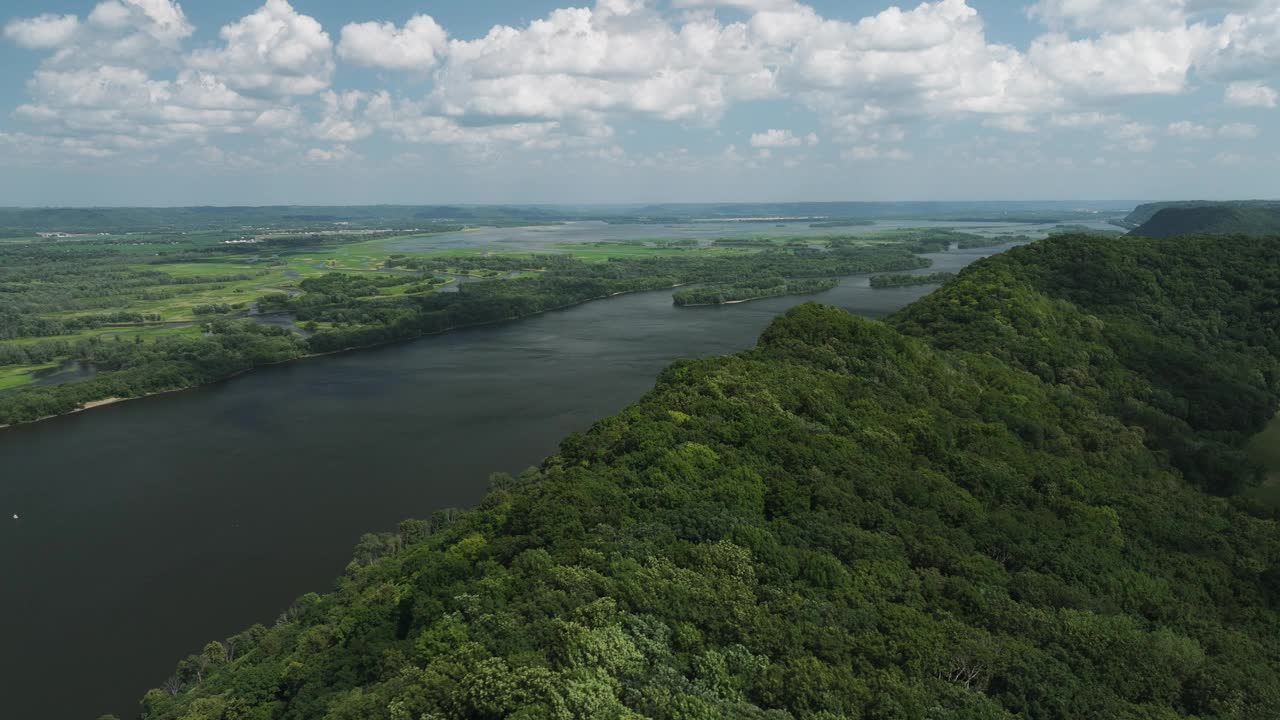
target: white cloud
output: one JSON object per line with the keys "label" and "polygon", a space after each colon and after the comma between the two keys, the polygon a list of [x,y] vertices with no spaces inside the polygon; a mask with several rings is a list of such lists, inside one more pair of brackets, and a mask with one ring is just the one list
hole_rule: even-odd
{"label": "white cloud", "polygon": [[791,130],[781,129],[769,129],[762,133],[754,133],[749,140],[752,148],[784,148],[799,147],[803,145],[815,146],[819,143],[819,139],[815,132],[804,136],[795,136]]}
{"label": "white cloud", "polygon": [[1187,121],[1181,121],[1169,124],[1167,131],[1170,136],[1186,139],[1209,139],[1215,136],[1214,130],[1208,127]]}
{"label": "white cloud", "polygon": [[391,69],[427,71],[434,67],[438,59],[447,49],[448,34],[431,16],[419,15],[409,20],[402,29],[389,22],[350,23],[342,28],[338,52],[340,58],[358,64]]}
{"label": "white cloud", "polygon": [[[200,137],[219,132],[238,132],[279,110],[238,95],[211,75],[184,70],[173,81],[152,79],[144,71],[134,68],[106,65],[94,69],[58,70],[38,70],[28,85],[35,103],[19,106],[17,114],[39,123],[46,129],[91,136],[109,145],[130,145],[136,147],[168,144],[186,137]],[[278,121],[267,124],[279,127]]]}
{"label": "white cloud", "polygon": [[1048,119],[1051,126],[1063,128],[1091,128],[1106,125],[1113,125],[1126,122],[1125,117],[1117,115],[1091,111],[1089,112],[1065,113],[1052,113]]}
{"label": "white cloud", "polygon": [[102,9],[103,5],[123,5],[126,10],[133,12],[141,11],[147,20],[147,32],[159,39],[176,42],[189,36],[194,30],[179,5],[171,0],[109,0],[95,8],[95,14]]}
{"label": "white cloud", "polygon": [[300,109],[293,106],[287,107],[273,107],[261,112],[252,124],[254,128],[272,131],[286,130],[299,126],[303,121],[303,115]]}
{"label": "white cloud", "polygon": [[309,149],[305,155],[305,159],[309,162],[320,164],[329,164],[340,163],[354,158],[358,158],[359,154],[354,153],[348,146],[339,144],[329,148],[315,148]]}
{"label": "white cloud", "polygon": [[883,148],[877,145],[856,145],[842,152],[841,157],[846,160],[853,161],[864,161],[881,159],[896,162],[905,162],[914,158],[911,153],[900,148]]}
{"label": "white cloud", "polygon": [[[1275,0],[1039,0],[1028,12],[1049,30],[1021,48],[992,41],[980,13],[965,0],[930,0],[852,20],[830,19],[797,0],[598,0],[588,7],[565,7],[521,26],[495,26],[480,37],[459,40],[428,15],[416,15],[402,25],[379,20],[345,25],[336,49],[324,27],[283,0],[268,0],[256,11],[221,28],[219,44],[182,54],[194,29],[173,0],[102,0],[87,16],[47,15],[8,22],[3,35],[17,45],[50,52],[29,83],[31,100],[17,111],[19,120],[117,152],[213,135],[259,133],[271,138],[291,138],[301,156],[312,141],[348,149],[379,132],[404,142],[460,145],[478,152],[504,145],[577,157],[618,158],[613,126],[619,119],[640,117],[703,127],[714,126],[733,105],[760,99],[792,102],[813,114],[824,135],[854,159],[902,160],[909,128],[937,128],[958,117],[976,119],[985,126],[1029,134],[1039,128],[1100,129],[1110,150],[1150,151],[1159,137],[1254,139],[1258,128],[1235,123],[1215,128],[1165,120],[1157,127],[1134,123],[1111,110],[1117,97],[1183,94],[1192,83],[1226,83],[1224,102],[1240,107],[1274,107],[1280,100],[1264,80],[1280,63],[1280,4]],[[419,73],[427,88],[402,97],[373,86],[339,93],[331,89],[336,57],[347,63]],[[756,151],[817,145],[818,135],[771,129],[751,136],[749,144]]]}
{"label": "white cloud", "polygon": [[362,106],[367,103],[369,96],[361,91],[349,91],[341,94],[329,91],[322,96],[326,107],[322,120],[314,127],[314,133],[317,138],[330,141],[347,143],[367,138],[373,131],[372,125],[360,118],[358,114]]}
{"label": "white cloud", "polygon": [[230,87],[245,93],[267,97],[314,94],[327,88],[334,70],[331,39],[315,19],[298,13],[286,0],[268,0],[259,10],[221,29],[220,35],[225,44],[223,48],[196,50],[187,59],[191,67],[218,75]]}
{"label": "white cloud", "polygon": [[215,169],[236,170],[258,170],[268,166],[263,160],[243,153],[231,152],[226,151],[214,145],[200,145],[184,153],[184,156],[204,166]]}
{"label": "white cloud", "polygon": [[1235,80],[1251,80],[1275,76],[1277,66],[1280,66],[1280,4],[1272,0],[1258,0],[1247,12],[1228,15],[1223,21],[1220,29],[1221,37],[1212,54],[1203,61],[1203,68],[1207,75]]}
{"label": "white cloud", "polygon": [[985,126],[1017,133],[1035,133],[1036,127],[1027,116],[1021,115],[1003,115],[990,118],[984,121]]}
{"label": "white cloud", "polygon": [[1121,30],[1141,26],[1167,28],[1183,24],[1186,16],[1186,0],[1040,0],[1028,9],[1029,16],[1055,28],[1072,27],[1089,30]]}
{"label": "white cloud", "polygon": [[0,166],[23,167],[37,163],[42,164],[51,159],[69,161],[73,164],[79,161],[110,158],[117,154],[116,150],[98,146],[92,142],[78,138],[0,132],[0,146],[4,151],[0,153]]}
{"label": "white cloud", "polygon": [[1220,137],[1239,140],[1249,140],[1257,138],[1259,134],[1259,130],[1257,126],[1249,123],[1231,123],[1225,125],[1220,128],[1218,133]]}
{"label": "white cloud", "polygon": [[1186,24],[1193,16],[1208,12],[1238,10],[1253,11],[1266,5],[1272,0],[1040,0],[1028,8],[1028,16],[1056,29],[1071,28],[1089,31],[1122,31],[1137,27],[1166,29]]}
{"label": "white cloud", "polygon": [[1214,33],[1203,25],[1163,30],[1142,28],[1119,34],[1107,34],[1094,38],[1075,40],[1064,34],[1053,34],[1040,37],[1033,42],[1029,51],[1030,60],[1069,94],[1097,97],[1180,93],[1185,89],[1189,72],[1197,59],[1210,48],[1215,38]]}
{"label": "white cloud", "polygon": [[1225,102],[1229,105],[1240,107],[1276,108],[1280,95],[1273,89],[1260,81],[1237,81],[1228,85],[1224,94]]}
{"label": "white cloud", "polygon": [[1155,140],[1151,137],[1154,128],[1145,124],[1134,122],[1129,122],[1118,126],[1108,127],[1105,134],[1112,143],[1106,148],[1115,151],[1121,150],[1138,153],[1144,153],[1152,151],[1156,145]]}
{"label": "white cloud", "polygon": [[96,66],[107,63],[149,66],[164,62],[170,58],[180,42],[194,31],[179,6],[169,0],[107,0],[96,5],[85,22],[74,15],[43,15],[33,18],[11,20],[5,27],[5,37],[24,47],[58,51],[45,63],[63,68]]}
{"label": "white cloud", "polygon": [[22,47],[30,49],[48,49],[62,47],[71,40],[79,29],[79,18],[74,15],[63,15],[45,14],[33,18],[12,20],[4,26],[4,36]]}
{"label": "white cloud", "polygon": [[362,113],[362,120],[404,142],[425,144],[464,145],[476,147],[510,144],[529,149],[561,149],[569,147],[595,146],[612,141],[614,132],[611,127],[599,123],[568,121],[526,121],[472,125],[464,125],[454,118],[433,113],[427,104],[393,98],[384,91],[369,97]]}
{"label": "white cloud", "polygon": [[601,113],[629,113],[712,124],[733,100],[773,94],[773,74],[763,63],[743,24],[722,25],[713,17],[699,17],[677,28],[655,11],[637,3],[600,2],[593,8],[563,8],[522,28],[496,26],[480,39],[449,42],[448,63],[437,76],[432,101],[443,114],[517,118],[522,120],[563,119]]}
{"label": "white cloud", "polygon": [[988,43],[978,12],[962,0],[941,0],[904,12],[895,7],[855,23],[822,19],[805,6],[788,13],[772,13],[769,19],[788,18],[780,24],[786,31],[760,29],[765,13],[750,22],[766,43],[773,43],[784,61],[778,72],[784,88],[807,100],[815,109],[848,112],[872,104],[895,114],[998,113],[1022,113],[1058,104],[1039,71],[1028,63],[1026,56],[1010,47]]}

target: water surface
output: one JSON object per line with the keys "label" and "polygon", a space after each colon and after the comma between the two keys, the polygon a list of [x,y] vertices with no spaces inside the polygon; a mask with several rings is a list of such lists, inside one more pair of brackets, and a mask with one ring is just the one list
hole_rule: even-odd
{"label": "water surface", "polygon": [[[675,308],[669,291],[621,296],[531,318],[397,345],[268,368],[210,387],[131,402],[0,433],[0,718],[19,720],[94,718],[103,712],[131,718],[144,691],[163,682],[179,658],[256,622],[270,623],[298,594],[329,589],[362,532],[393,528],[401,519],[472,504],[482,496],[490,471],[519,471],[554,451],[559,440],[640,398],[663,368],[679,357],[718,355],[750,348],[771,319],[797,303],[816,299],[867,317],[882,317],[933,290],[928,287],[871,290],[866,275],[814,296],[775,298],[727,307]],[[930,271],[954,271],[995,249],[938,254]]]}
{"label": "water surface", "polygon": [[[386,245],[391,252],[416,252],[464,248],[485,247],[500,252],[549,252],[561,245],[614,241],[662,239],[694,239],[705,245],[718,238],[739,238],[763,235],[778,237],[820,237],[865,235],[892,229],[953,229],[989,237],[1014,234],[1043,238],[1060,223],[956,222],[920,220],[908,221],[878,220],[869,225],[829,228],[812,228],[812,221],[768,223],[754,222],[704,222],[665,224],[612,224],[599,221],[582,221],[550,226],[486,228],[403,239]],[[1097,231],[1114,232],[1118,229],[1102,220],[1083,222],[1071,222],[1066,224],[1081,225]]]}

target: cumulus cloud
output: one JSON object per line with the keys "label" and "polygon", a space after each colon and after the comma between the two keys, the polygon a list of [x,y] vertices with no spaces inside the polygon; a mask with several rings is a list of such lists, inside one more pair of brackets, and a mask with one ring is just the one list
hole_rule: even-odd
{"label": "cumulus cloud", "polygon": [[1101,126],[1119,124],[1127,121],[1122,116],[1094,111],[1088,112],[1064,113],[1054,113],[1049,116],[1049,124],[1055,127],[1064,128],[1092,128]]}
{"label": "cumulus cloud", "polygon": [[905,162],[912,159],[913,155],[909,152],[900,148],[883,148],[877,145],[858,145],[845,150],[841,155],[842,159],[852,161],[886,160],[892,162]]}
{"label": "cumulus cloud", "polygon": [[346,145],[340,145],[327,148],[312,148],[307,151],[304,158],[309,162],[320,164],[331,164],[340,163],[359,156]]}
{"label": "cumulus cloud", "polygon": [[105,146],[132,147],[168,144],[187,137],[201,137],[220,132],[238,132],[245,126],[282,127],[279,116],[286,111],[240,96],[213,76],[193,71],[183,71],[173,80],[155,80],[139,69],[108,65],[91,69],[37,71],[29,85],[34,102],[19,107],[15,113],[49,129],[58,128],[65,132],[91,135]]}
{"label": "cumulus cloud", "polygon": [[1169,124],[1167,132],[1170,136],[1185,139],[1210,139],[1214,137],[1215,133],[1213,129],[1208,127],[1187,121],[1182,121]]}
{"label": "cumulus cloud", "polygon": [[810,133],[802,137],[794,135],[791,130],[781,129],[769,129],[764,132],[753,134],[750,139],[750,145],[754,148],[784,148],[799,147],[803,145],[814,146],[820,142],[816,133]]}
{"label": "cumulus cloud", "polygon": [[1055,28],[1071,27],[1088,30],[1121,30],[1136,27],[1148,27],[1167,28],[1183,24],[1186,17],[1186,0],[1041,0],[1028,8],[1028,16]]}
{"label": "cumulus cloud", "polygon": [[1254,11],[1267,5],[1270,0],[1039,0],[1026,11],[1030,17],[1056,29],[1069,28],[1096,31],[1122,31],[1137,27],[1166,29],[1187,24],[1194,16],[1217,11]]}
{"label": "cumulus cloud", "polygon": [[1106,146],[1108,150],[1140,153],[1151,152],[1157,144],[1152,136],[1154,129],[1149,125],[1136,122],[1129,122],[1116,126],[1107,127],[1105,134],[1107,138],[1112,141],[1110,145]]}
{"label": "cumulus cloud", "polygon": [[107,63],[147,66],[164,63],[174,55],[181,41],[194,31],[179,6],[169,0],[107,0],[96,5],[85,21],[74,15],[43,15],[32,18],[20,18],[9,21],[4,30],[5,37],[24,48],[57,51],[45,64],[62,68],[89,67]]}
{"label": "cumulus cloud", "polygon": [[401,29],[389,22],[370,22],[349,24],[342,28],[338,52],[340,58],[358,64],[389,69],[427,71],[436,66],[438,58],[447,50],[448,34],[431,16],[419,15],[412,18]]}
{"label": "cumulus cloud", "polygon": [[986,126],[1010,132],[1021,133],[1035,133],[1036,127],[1028,117],[1021,115],[1003,115],[987,119],[984,123]]}
{"label": "cumulus cloud", "polygon": [[1247,12],[1228,14],[1219,26],[1220,36],[1218,45],[1202,64],[1206,75],[1237,80],[1253,80],[1275,76],[1276,69],[1280,62],[1280,5],[1272,0],[1263,0]]}
{"label": "cumulus cloud", "polygon": [[1219,128],[1218,135],[1223,138],[1241,140],[1250,140],[1258,137],[1259,131],[1258,126],[1247,123],[1230,123]]}
{"label": "cumulus cloud", "polygon": [[109,158],[117,154],[116,150],[100,146],[96,143],[79,138],[0,132],[0,148],[5,149],[0,154],[0,166],[20,166],[35,162],[46,162],[49,158],[69,160],[98,159]]}
{"label": "cumulus cloud", "polygon": [[1180,93],[1186,88],[1189,73],[1197,58],[1207,51],[1215,40],[1215,32],[1205,26],[1198,25],[1162,30],[1142,28],[1123,33],[1106,34],[1099,37],[1074,40],[1064,34],[1052,34],[1035,39],[1029,51],[1030,60],[1067,93],[1082,96],[1114,96]]}
{"label": "cumulus cloud", "polygon": [[560,150],[571,148],[598,147],[611,142],[615,132],[610,126],[593,120],[565,120],[521,121],[467,125],[454,118],[435,113],[428,103],[393,98],[388,92],[383,91],[362,99],[363,105],[355,110],[362,122],[389,134],[397,140],[407,143],[468,146],[478,148],[507,144],[527,149]]}
{"label": "cumulus cloud", "polygon": [[330,91],[324,94],[325,111],[321,121],[314,127],[314,133],[317,138],[329,141],[347,143],[366,138],[374,131],[372,125],[359,116],[359,112],[370,98],[366,93],[359,91],[349,91],[341,94]]}
{"label": "cumulus cloud", "polygon": [[74,15],[65,15],[45,14],[33,18],[12,20],[4,26],[4,36],[22,47],[30,49],[48,49],[62,47],[74,37],[80,26],[78,17]]}
{"label": "cumulus cloud", "polygon": [[[686,126],[714,127],[733,105],[755,100],[788,101],[813,114],[827,140],[844,147],[847,160],[903,160],[908,129],[967,117],[1008,132],[1070,130],[1100,133],[1110,149],[1150,151],[1157,136],[1250,140],[1258,135],[1237,122],[1216,128],[1185,123],[1137,124],[1109,109],[1119,97],[1179,94],[1198,83],[1224,83],[1224,103],[1240,107],[1275,107],[1280,99],[1267,82],[1280,62],[1280,6],[1273,0],[1038,0],[1027,11],[1045,32],[1019,48],[992,40],[977,9],[965,0],[931,0],[847,20],[833,19],[796,0],[599,0],[585,7],[563,7],[522,25],[497,25],[478,37],[457,38],[428,15],[416,15],[402,25],[378,19],[342,26],[336,49],[324,27],[283,0],[267,0],[255,11],[222,27],[216,46],[184,49],[195,29],[173,0],[101,0],[87,16],[49,15],[11,20],[3,35],[17,45],[50,53],[29,82],[30,100],[16,112],[20,119],[121,152],[131,143],[157,144],[214,135],[256,133],[292,139],[300,156],[315,150],[338,154],[380,132],[402,142],[488,147],[500,145],[605,159],[622,157],[612,126],[626,118],[658,119]],[[337,62],[417,74],[426,87],[401,96],[375,86],[337,93],[331,86]],[[756,152],[818,144],[818,136],[771,128],[750,137]]]}
{"label": "cumulus cloud", "polygon": [[[1027,57],[1012,48],[988,42],[979,13],[962,0],[941,0],[904,11],[894,7],[854,23],[819,18],[810,7],[798,6],[787,12],[760,13],[750,23],[763,42],[777,46],[784,61],[778,72],[784,87],[808,100],[816,108],[856,109],[868,105],[907,114],[962,112],[993,113],[1020,113],[1057,104],[1041,73],[1027,62]],[[783,18],[778,27],[764,27]]]}
{"label": "cumulus cloud", "polygon": [[1243,107],[1276,108],[1279,97],[1277,91],[1260,81],[1238,81],[1229,84],[1225,89],[1224,98],[1228,105]]}
{"label": "cumulus cloud", "polygon": [[1168,127],[1168,134],[1173,137],[1190,140],[1208,140],[1217,138],[1237,140],[1249,140],[1257,138],[1260,132],[1258,126],[1248,123],[1228,123],[1215,128],[1186,121],[1171,123]]}
{"label": "cumulus cloud", "polygon": [[327,88],[335,67],[332,55],[332,44],[328,35],[314,18],[300,14],[285,0],[268,0],[259,10],[221,29],[220,35],[225,44],[222,48],[197,50],[188,57],[189,67],[217,74],[230,87],[242,92],[267,97],[315,94]]}
{"label": "cumulus cloud", "polygon": [[480,39],[450,41],[447,64],[438,75],[431,100],[443,114],[517,118],[521,120],[564,119],[603,113],[621,112],[712,124],[732,101],[773,95],[773,72],[764,65],[743,24],[723,25],[712,16],[698,17],[678,27],[647,5],[637,2],[600,1],[592,8],[564,8],[521,28],[496,26]]}
{"label": "cumulus cloud", "polygon": [[[205,147],[209,136],[250,133],[275,134],[293,131],[303,123],[303,110],[286,98],[324,90],[333,68],[328,37],[313,19],[298,15],[284,0],[269,0],[256,12],[222,29],[223,47],[198,50],[184,58],[181,45],[195,31],[178,4],[169,0],[106,0],[95,5],[86,18],[45,16],[8,23],[5,36],[24,46],[55,51],[39,66],[27,84],[30,100],[16,109],[14,115],[44,132],[73,137],[108,156],[186,142]],[[196,160],[207,163],[216,155],[205,153]],[[86,156],[80,145],[68,148]]]}

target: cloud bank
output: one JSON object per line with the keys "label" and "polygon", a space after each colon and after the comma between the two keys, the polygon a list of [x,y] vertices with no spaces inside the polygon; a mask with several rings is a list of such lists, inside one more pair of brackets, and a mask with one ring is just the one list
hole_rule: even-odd
{"label": "cloud bank", "polygon": [[[268,0],[255,11],[220,28],[216,42],[194,43],[195,28],[173,0],[104,0],[84,16],[47,14],[9,19],[2,32],[7,41],[46,56],[27,83],[28,99],[12,112],[21,127],[4,136],[32,138],[31,147],[78,157],[125,157],[166,148],[215,148],[221,138],[254,138],[263,148],[309,162],[359,159],[358,144],[369,140],[466,148],[480,154],[500,150],[571,153],[617,162],[630,157],[617,129],[621,123],[652,122],[714,132],[733,109],[757,103],[785,103],[803,112],[846,161],[910,159],[904,140],[924,129],[965,122],[1013,136],[1107,128],[1099,142],[1132,151],[1149,151],[1161,140],[1254,139],[1259,128],[1246,122],[1216,128],[1174,119],[1163,133],[1110,108],[1128,98],[1180,96],[1205,86],[1216,87],[1221,107],[1265,112],[1278,106],[1274,80],[1280,67],[1280,4],[1272,0],[1039,0],[1024,12],[1040,30],[1022,47],[994,42],[979,11],[964,0],[936,0],[853,19],[829,18],[797,0],[598,0],[590,7],[564,7],[521,26],[496,25],[477,38],[455,37],[429,14],[402,21],[374,17],[329,30],[285,0]],[[743,141],[762,154],[818,146],[819,131],[765,126]],[[360,88],[334,86],[347,67],[377,79]],[[735,150],[719,158],[742,158]]]}

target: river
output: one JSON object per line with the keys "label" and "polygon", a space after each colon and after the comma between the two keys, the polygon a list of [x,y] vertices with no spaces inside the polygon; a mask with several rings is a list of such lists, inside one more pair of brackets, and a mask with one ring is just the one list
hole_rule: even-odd
{"label": "river", "polygon": [[[810,221],[769,223],[747,222],[708,222],[661,224],[613,224],[596,221],[582,221],[546,226],[486,228],[400,239],[388,244],[387,249],[393,252],[418,252],[481,247],[497,252],[555,252],[564,245],[656,239],[694,240],[705,246],[718,238],[741,238],[758,236],[812,238],[867,235],[888,230],[917,229],[950,229],[988,237],[1019,235],[1042,238],[1061,225],[1056,223],[971,222],[918,220],[912,221],[877,220],[869,224],[834,228],[813,227]],[[1098,232],[1118,232],[1118,228],[1101,219],[1066,223],[1085,227]]]}
{"label": "river", "polygon": [[[770,299],[725,307],[676,308],[669,290],[622,296],[526,319],[380,348],[271,367],[213,386],[131,402],[0,432],[0,714],[12,720],[90,719],[108,711],[129,719],[144,691],[163,682],[180,658],[256,622],[269,623],[302,592],[328,590],[345,565],[360,533],[393,528],[404,517],[426,517],[439,508],[469,506],[482,497],[490,471],[521,471],[555,450],[559,440],[640,398],[663,368],[677,358],[728,353],[750,348],[770,320],[797,303],[815,299],[867,317],[882,317],[933,290],[928,287],[871,290],[867,276],[856,276],[819,295]],[[932,271],[955,271],[996,249],[935,254]]]}

